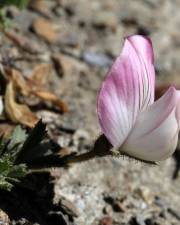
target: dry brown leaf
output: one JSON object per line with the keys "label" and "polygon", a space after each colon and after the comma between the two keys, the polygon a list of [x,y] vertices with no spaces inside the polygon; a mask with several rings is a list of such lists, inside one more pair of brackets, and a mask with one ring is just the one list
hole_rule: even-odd
{"label": "dry brown leaf", "polygon": [[46,85],[49,81],[50,76],[52,72],[52,65],[50,64],[41,64],[37,66],[36,66],[33,71],[30,77],[31,80],[35,82],[38,86],[42,86]]}
{"label": "dry brown leaf", "polygon": [[[24,96],[34,95],[45,101],[48,101],[52,103],[58,107],[64,113],[68,111],[68,108],[66,104],[62,101],[54,94],[50,92],[45,90],[43,87],[46,82],[47,84],[47,81],[48,77],[51,72],[52,66],[49,64],[43,64],[41,65],[36,67],[33,72],[30,78],[26,79],[24,78],[20,72],[14,69],[6,69],[5,72],[6,79],[11,83],[13,87],[19,89],[20,93]],[[17,118],[16,120],[11,116],[12,121],[17,122]],[[20,106],[24,106],[27,107],[27,106],[20,104]],[[27,112],[27,109],[23,109]],[[31,110],[28,107],[29,111]],[[15,93],[13,93],[14,95],[15,97]]]}
{"label": "dry brown leaf", "polygon": [[40,91],[35,91],[33,92],[34,94],[35,95],[42,99],[46,101],[49,101],[54,104],[58,107],[59,107],[61,111],[65,113],[66,112],[68,112],[68,108],[66,104],[64,102],[57,98],[57,96],[49,92],[45,91],[38,90]]}
{"label": "dry brown leaf", "polygon": [[46,19],[40,18],[38,18],[34,20],[32,24],[32,28],[33,30],[37,35],[41,37],[46,41],[50,43],[56,43],[57,39],[58,36],[56,32],[53,28],[53,26],[51,22],[50,22]]}
{"label": "dry brown leaf", "polygon": [[22,74],[18,71],[14,69],[8,68],[6,68],[5,71],[6,78],[10,81],[12,81],[15,87],[17,87],[24,96],[28,96],[30,92],[30,88]]}
{"label": "dry brown leaf", "polygon": [[5,98],[5,111],[10,119],[14,122],[16,123],[20,123],[29,127],[32,127],[37,123],[38,119],[29,108],[29,107],[23,104],[20,104],[16,102],[15,97],[15,92],[14,88],[13,83],[11,80],[7,85],[6,87]]}

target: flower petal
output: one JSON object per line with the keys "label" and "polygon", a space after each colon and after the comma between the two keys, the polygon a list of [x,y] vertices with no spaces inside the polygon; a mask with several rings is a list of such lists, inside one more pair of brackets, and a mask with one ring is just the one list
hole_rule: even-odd
{"label": "flower petal", "polygon": [[140,113],[138,117],[134,127],[132,131],[123,145],[121,146],[120,151],[133,157],[148,161],[160,161],[165,159],[172,155],[177,145],[178,135],[180,127],[180,91],[177,91],[174,87],[170,87],[166,93],[157,101],[146,110]]}
{"label": "flower petal", "polygon": [[105,80],[102,85],[98,98],[97,105],[97,111],[102,131],[114,147],[119,147],[124,141],[128,135],[134,124],[138,115],[139,111],[146,109],[146,107],[154,102],[154,82],[155,78],[153,62],[153,52],[151,42],[150,40],[142,36],[138,35],[133,35],[135,36],[128,37],[125,41],[122,53],[116,60],[112,66]]}

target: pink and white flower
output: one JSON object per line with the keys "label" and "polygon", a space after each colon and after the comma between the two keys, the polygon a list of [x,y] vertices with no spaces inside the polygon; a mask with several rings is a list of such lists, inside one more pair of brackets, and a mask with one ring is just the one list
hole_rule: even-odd
{"label": "pink and white flower", "polygon": [[178,135],[180,128],[180,92],[173,87],[170,87],[166,93],[154,103],[155,83],[154,61],[152,44],[149,38],[138,35],[134,35],[126,38],[122,52],[120,56],[119,55],[108,73],[106,78],[101,87],[97,103],[97,111],[101,128],[103,133],[112,145],[120,151],[120,152],[139,159],[147,161],[160,161],[165,159],[172,155],[176,148],[178,139]]}

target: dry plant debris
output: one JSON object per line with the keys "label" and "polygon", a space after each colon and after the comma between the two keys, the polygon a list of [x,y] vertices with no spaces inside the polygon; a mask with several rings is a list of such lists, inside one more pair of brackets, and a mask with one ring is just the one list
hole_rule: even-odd
{"label": "dry plant debris", "polygon": [[29,127],[33,127],[38,120],[38,119],[31,111],[28,106],[24,104],[20,104],[16,102],[15,95],[15,88],[12,81],[11,81],[7,84],[6,88],[5,97],[5,111],[11,120],[12,121],[16,123],[20,123],[24,125]]}
{"label": "dry plant debris", "polygon": [[53,67],[49,64],[42,64],[35,67],[31,75],[27,78],[23,77],[23,75],[18,71],[14,69],[8,68],[4,68],[4,75],[7,81],[4,102],[5,100],[5,111],[10,119],[14,122],[22,124],[29,127],[33,127],[36,123],[38,119],[36,115],[31,110],[27,105],[18,103],[16,99],[17,93],[27,97],[32,96],[38,97],[41,101],[50,102],[55,106],[62,112],[64,113],[68,111],[67,105],[62,101],[53,93],[47,90],[47,86],[50,75]]}

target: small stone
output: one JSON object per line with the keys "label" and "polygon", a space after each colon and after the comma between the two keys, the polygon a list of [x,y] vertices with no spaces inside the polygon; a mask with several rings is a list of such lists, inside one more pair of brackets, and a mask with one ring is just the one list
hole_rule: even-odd
{"label": "small stone", "polygon": [[70,135],[66,136],[68,135],[65,136],[64,134],[63,136],[59,136],[57,140],[57,142],[62,148],[66,148],[68,145],[69,147],[69,145],[71,141],[70,137],[68,136]]}
{"label": "small stone", "polygon": [[6,14],[6,16],[12,19],[18,16],[18,15],[20,11],[17,7],[13,6],[9,6],[7,9]]}
{"label": "small stone", "polygon": [[65,75],[72,75],[75,71],[79,70],[83,71],[85,70],[85,66],[81,63],[80,63],[75,59],[69,56],[62,54],[54,54],[53,56],[52,54],[52,59],[54,63],[54,65],[58,75],[61,77],[63,77]]}
{"label": "small stone", "polygon": [[180,221],[180,215],[179,211],[177,211],[171,208],[168,208],[168,212],[174,217],[178,220]]}
{"label": "small stone", "polygon": [[58,115],[56,113],[46,110],[39,110],[37,113],[38,116],[43,119],[43,122],[47,124],[53,124],[54,121],[58,121],[59,119]]}
{"label": "small stone", "polygon": [[60,148],[59,155],[61,157],[63,157],[69,155],[71,153],[69,149],[67,148],[62,148],[61,150]]}
{"label": "small stone", "polygon": [[65,58],[60,54],[54,54],[53,56],[52,54],[52,59],[54,63],[54,66],[58,75],[61,77],[65,76],[63,75],[65,74],[69,74],[72,70],[71,64],[69,64],[66,60],[66,56]]}
{"label": "small stone", "polygon": [[69,4],[68,6],[67,4],[64,8],[65,11],[68,16],[70,16],[70,17],[75,15],[75,8],[73,4]]}
{"label": "small stone", "polygon": [[35,43],[37,42],[32,42],[34,41],[28,39],[27,37],[20,34],[18,34],[14,31],[6,31],[6,36],[12,41],[19,47],[25,51],[26,51],[31,54],[37,54],[42,53],[42,49],[40,49],[40,47]]}
{"label": "small stone", "polygon": [[99,221],[99,225],[112,225],[113,223],[112,217],[107,216],[103,218]]}
{"label": "small stone", "polygon": [[63,33],[60,41],[61,44],[72,48],[78,48],[80,45],[79,41],[79,37],[77,33],[71,31],[69,32],[64,32],[64,35]]}
{"label": "small stone", "polygon": [[32,24],[32,29],[37,35],[41,37],[46,41],[49,43],[53,44],[56,43],[57,39],[58,39],[58,35],[53,27],[53,24],[49,21],[46,19],[40,18],[38,18],[34,20]]}
{"label": "small stone", "polygon": [[130,225],[146,225],[144,219],[142,215],[139,214],[137,215],[136,216],[131,218],[129,222]]}
{"label": "small stone", "polygon": [[142,198],[146,203],[150,205],[154,200],[154,196],[153,195],[148,188],[144,187],[142,187],[137,190],[137,191]]}
{"label": "small stone", "polygon": [[112,205],[105,205],[105,207],[103,209],[103,213],[107,215],[112,215],[113,214],[113,210],[111,206]]}
{"label": "small stone", "polygon": [[95,14],[93,18],[93,22],[92,22],[95,27],[100,28],[109,28],[113,30],[111,31],[116,31],[118,24],[118,20],[115,14],[109,11],[102,11]]}
{"label": "small stone", "polygon": [[76,147],[77,146],[82,142],[85,140],[89,140],[90,138],[89,133],[87,131],[80,129],[78,129],[73,136],[73,143]]}
{"label": "small stone", "polygon": [[116,212],[126,212],[126,209],[124,205],[123,207],[123,205],[119,200],[115,200],[113,204],[113,207]]}
{"label": "small stone", "polygon": [[77,217],[79,216],[79,212],[77,208],[73,203],[74,202],[72,202],[67,199],[63,197],[61,197],[61,198],[58,205],[60,206],[60,207],[64,212],[66,214],[72,217]]}
{"label": "small stone", "polygon": [[83,60],[90,65],[95,66],[105,67],[109,67],[112,63],[112,61],[109,57],[104,54],[100,54],[91,52],[84,52],[82,56]]}
{"label": "small stone", "polygon": [[50,225],[51,224],[56,224],[65,225],[69,225],[69,222],[68,217],[63,214],[64,213],[58,212],[50,212],[48,213],[48,217],[47,219]]}
{"label": "small stone", "polygon": [[29,6],[29,8],[37,12],[46,17],[50,17],[50,16],[49,7],[48,9],[46,2],[47,4],[47,1],[41,0],[31,0]]}
{"label": "small stone", "polygon": [[143,26],[139,26],[137,30],[137,34],[146,36],[150,35],[151,32],[150,31],[147,27]]}
{"label": "small stone", "polygon": [[9,217],[8,216],[5,212],[0,209],[0,224],[7,225],[8,225],[10,221],[9,222]]}

